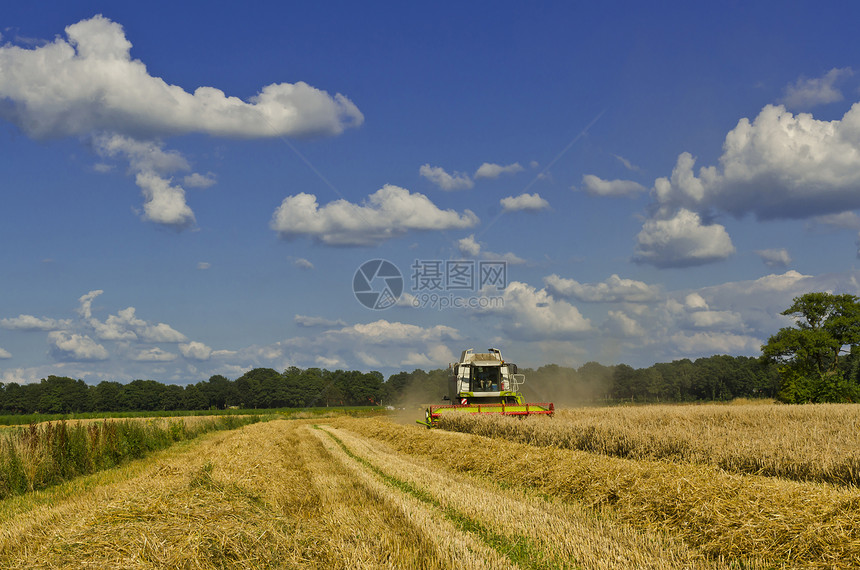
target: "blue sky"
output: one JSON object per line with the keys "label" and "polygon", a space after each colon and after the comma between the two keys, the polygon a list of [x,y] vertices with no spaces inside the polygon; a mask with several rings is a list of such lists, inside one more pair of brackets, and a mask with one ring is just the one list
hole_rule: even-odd
{"label": "blue sky", "polygon": [[[424,8],[402,3],[252,4],[232,8],[203,3],[42,3],[39,8],[5,7],[0,22],[0,293],[0,382],[31,382],[55,373],[94,382],[142,378],[177,383],[196,382],[218,373],[234,379],[252,367],[324,367],[390,372],[444,367],[465,348],[497,347],[520,366],[653,363],[718,354],[758,355],[761,343],[789,321],[779,315],[796,295],[817,290],[857,294],[860,215],[860,79],[853,3],[614,3],[599,5],[438,2]],[[358,267],[376,258],[390,261],[403,277],[398,299],[377,310],[364,306],[353,292]],[[380,294],[397,279],[369,275],[367,287]],[[505,279],[482,279],[481,269],[501,268]]]}

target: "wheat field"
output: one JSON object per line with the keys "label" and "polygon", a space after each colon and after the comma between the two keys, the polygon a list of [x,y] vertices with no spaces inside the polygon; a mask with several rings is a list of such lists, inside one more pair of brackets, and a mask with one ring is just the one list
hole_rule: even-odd
{"label": "wheat field", "polygon": [[732,472],[775,476],[802,481],[860,485],[860,447],[856,438],[860,431],[860,407],[852,404],[813,404],[797,406],[751,403],[728,405],[652,405],[635,407],[571,408],[558,411],[551,423],[532,418],[462,416],[445,418],[442,425],[445,429],[501,438],[528,444],[579,450],[636,460],[666,460],[714,465]]}
{"label": "wheat field", "polygon": [[[860,493],[856,486],[735,472],[696,458],[618,457],[599,452],[400,424],[388,418],[343,418],[277,420],[205,435],[109,470],[0,502],[0,568],[618,568],[850,568],[860,566]],[[560,430],[577,417],[572,409],[538,425],[545,431]]]}

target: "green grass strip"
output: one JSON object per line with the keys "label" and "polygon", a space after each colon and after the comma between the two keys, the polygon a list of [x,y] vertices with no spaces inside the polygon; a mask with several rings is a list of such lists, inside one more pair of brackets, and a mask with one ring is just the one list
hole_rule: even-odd
{"label": "green grass strip", "polygon": [[[477,520],[451,507],[446,506],[429,494],[410,483],[387,474],[366,459],[355,454],[336,436],[327,430],[321,430],[334,440],[348,456],[368,468],[380,477],[388,484],[441,511],[445,518],[452,522],[458,529],[476,536],[488,546],[505,556],[512,562],[522,568],[538,570],[560,568],[560,564],[551,564],[544,559],[544,553],[525,536],[515,536],[513,540],[490,529]],[[314,429],[322,429],[318,426],[314,425]]]}

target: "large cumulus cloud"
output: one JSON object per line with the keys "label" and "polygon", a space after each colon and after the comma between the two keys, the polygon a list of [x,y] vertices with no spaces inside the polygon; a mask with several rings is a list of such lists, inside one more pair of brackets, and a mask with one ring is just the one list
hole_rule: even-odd
{"label": "large cumulus cloud", "polygon": [[719,166],[707,166],[695,171],[695,159],[688,153],[681,153],[670,177],[656,179],[654,190],[658,203],[663,208],[682,207],[700,211],[707,208],[714,208],[739,216],[750,213],[761,219],[803,219],[818,215],[843,212],[860,207],[860,103],[855,103],[840,120],[828,121],[817,120],[809,113],[793,114],[780,105],[767,105],[752,122],[744,117],[726,137]]}
{"label": "large cumulus cloud", "polygon": [[35,139],[87,134],[93,131],[110,131],[138,137],[154,137],[199,132],[218,136],[251,137],[296,136],[318,134],[338,134],[347,127],[362,124],[363,116],[356,106],[342,94],[332,96],[303,82],[269,84],[247,102],[213,87],[201,86],[191,93],[150,74],[143,62],[130,57],[131,42],[125,37],[122,25],[98,15],[65,28],[67,39],[60,38],[31,50],[8,44],[0,49],[0,116],[14,123]]}

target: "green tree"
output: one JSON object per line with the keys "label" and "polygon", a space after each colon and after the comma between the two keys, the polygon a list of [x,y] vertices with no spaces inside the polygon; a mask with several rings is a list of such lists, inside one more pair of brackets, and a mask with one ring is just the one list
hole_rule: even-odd
{"label": "green tree", "polygon": [[165,386],[157,381],[136,379],[123,386],[121,392],[121,397],[127,409],[137,411],[151,411],[159,409],[161,404],[162,396]]}
{"label": "green tree", "polygon": [[184,388],[180,385],[170,384],[165,386],[165,387],[161,394],[160,409],[163,410],[179,410],[183,409],[185,399]]}
{"label": "green tree", "polygon": [[207,382],[200,382],[198,386],[208,399],[210,408],[224,409],[229,405],[233,405],[234,403],[236,390],[234,384],[228,379],[222,375],[212,375]]}
{"label": "green tree", "polygon": [[782,382],[778,397],[783,401],[795,403],[809,402],[856,401],[860,391],[857,384],[844,374],[840,366],[840,355],[849,351],[854,346],[860,344],[860,305],[856,296],[846,294],[838,295],[821,292],[814,292],[793,298],[793,305],[780,314],[795,317],[795,327],[785,327],[771,337],[762,348],[763,357],[777,364]]}
{"label": "green tree", "polygon": [[23,413],[26,409],[22,387],[18,383],[12,382],[5,385],[5,398],[3,410],[7,412],[16,413]]}
{"label": "green tree", "polygon": [[635,394],[635,378],[636,372],[631,366],[624,364],[620,364],[615,367],[613,373],[613,397],[616,399],[633,399]]}
{"label": "green tree", "polygon": [[204,394],[197,385],[191,384],[185,386],[183,397],[183,408],[187,410],[200,410],[207,409],[208,405],[208,400]]}
{"label": "green tree", "polygon": [[90,401],[87,385],[81,380],[77,380],[67,377],[60,377],[51,375],[41,381],[41,394],[39,402],[39,410],[48,413],[59,413],[82,412],[90,411]]}
{"label": "green tree", "polygon": [[270,368],[256,368],[246,372],[234,382],[238,393],[237,399],[240,405],[251,408],[266,407],[272,407],[272,401],[276,396],[278,384],[283,383],[283,376],[275,370]]}
{"label": "green tree", "polygon": [[121,383],[114,381],[103,381],[91,389],[92,406],[95,411],[123,411],[127,409],[121,400],[123,387]]}

